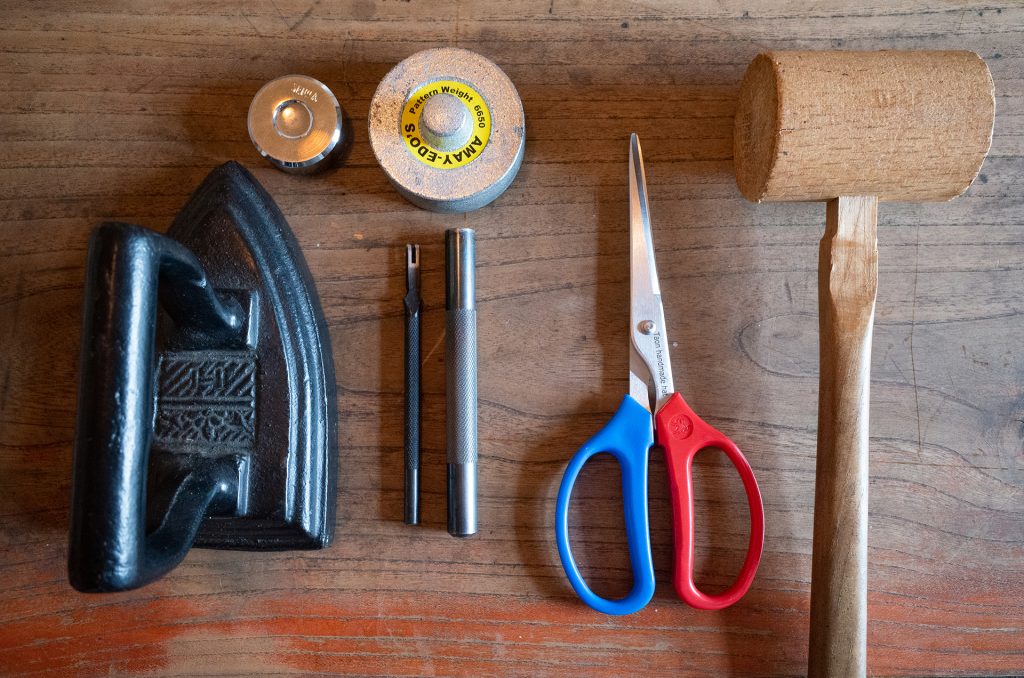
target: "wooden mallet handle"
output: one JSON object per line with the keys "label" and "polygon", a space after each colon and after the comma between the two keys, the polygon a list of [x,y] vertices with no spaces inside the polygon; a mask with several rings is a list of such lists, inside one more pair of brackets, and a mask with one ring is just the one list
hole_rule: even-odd
{"label": "wooden mallet handle", "polygon": [[965,190],[977,175],[991,142],[994,107],[993,83],[985,62],[972,52],[772,52],[759,55],[749,66],[740,91],[735,123],[734,156],[738,187],[746,198],[756,201],[827,201],[826,233],[821,242],[819,266],[820,382],[808,672],[811,676],[866,676],[867,647],[868,425],[871,341],[877,279],[876,213],[878,200],[934,201],[951,199]]}
{"label": "wooden mallet handle", "polygon": [[841,197],[827,202],[825,233],[820,243],[819,264],[820,379],[811,592],[811,626],[809,652],[809,676],[861,676],[866,675],[868,495],[868,435],[871,347],[877,280],[876,197]]}

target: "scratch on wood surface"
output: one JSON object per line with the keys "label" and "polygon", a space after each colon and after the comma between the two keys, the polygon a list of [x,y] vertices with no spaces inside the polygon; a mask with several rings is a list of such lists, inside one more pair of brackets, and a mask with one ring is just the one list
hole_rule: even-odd
{"label": "scratch on wood surface", "polygon": [[436,352],[438,348],[445,339],[445,332],[442,332],[438,339],[427,354],[423,358],[420,365],[425,365],[431,356]]}
{"label": "scratch on wood surface", "polygon": [[252,29],[254,33],[260,37],[265,37],[263,33],[259,30],[248,15],[244,11],[240,13],[242,17],[248,24]]}
{"label": "scratch on wood surface", "polygon": [[918,460],[923,459],[923,441],[916,365],[913,342],[916,318],[916,310],[917,292],[919,268],[920,230],[919,225],[915,230],[916,237],[913,290],[912,291],[912,306],[911,323],[909,339],[909,345],[914,393],[918,444]]}
{"label": "scratch on wood surface", "polygon": [[[663,9],[646,4],[637,2],[636,5],[650,11],[655,16],[668,19],[673,19],[689,23],[700,27],[729,39],[734,40],[742,39],[737,34],[725,28],[720,28],[715,26],[710,22],[697,19],[692,16],[686,16],[673,14],[667,9]],[[772,49],[770,44],[760,40],[750,40],[751,44],[755,45],[763,51]],[[749,40],[749,36],[744,38]]]}
{"label": "scratch on wood surface", "polygon": [[910,381],[906,378],[905,374],[893,358],[889,357],[890,362],[891,362],[905,383],[910,383]]}
{"label": "scratch on wood surface", "polygon": [[[24,291],[24,269],[19,267],[15,286],[13,310],[11,314],[10,321],[7,325],[8,329],[6,340],[7,351],[14,352],[15,334],[19,325],[19,318]],[[4,361],[4,367],[2,381],[0,385],[0,412],[6,411],[11,381],[11,372],[13,361]]]}
{"label": "scratch on wood surface", "polygon": [[457,47],[459,46],[460,31],[460,17],[461,3],[457,1],[455,9],[455,18],[454,41],[454,46]]}
{"label": "scratch on wood surface", "polygon": [[309,18],[315,8],[320,4],[320,0],[314,0],[309,6],[305,12],[300,16],[298,20],[289,27],[289,32],[293,32],[303,23]]}
{"label": "scratch on wood surface", "polygon": [[148,87],[152,83],[160,76],[154,75],[148,79],[141,85],[135,88],[129,90],[129,94],[137,94]]}
{"label": "scratch on wood surface", "polygon": [[271,5],[274,9],[278,17],[285,26],[289,28],[289,24],[282,13],[275,0],[271,0]]}
{"label": "scratch on wood surface", "polygon": [[7,402],[10,389],[11,367],[11,363],[7,362],[4,366],[3,376],[0,379],[0,411],[6,410]]}

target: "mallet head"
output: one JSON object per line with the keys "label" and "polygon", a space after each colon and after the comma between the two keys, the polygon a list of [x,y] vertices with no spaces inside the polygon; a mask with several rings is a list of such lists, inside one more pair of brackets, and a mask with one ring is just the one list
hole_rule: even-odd
{"label": "mallet head", "polygon": [[734,159],[738,188],[751,201],[822,201],[841,196],[874,195],[881,200],[944,201],[961,194],[973,181],[991,144],[994,113],[994,85],[986,64],[977,54],[967,51],[917,51],[831,52],[794,51],[762,53],[750,63],[741,86],[735,122]]}

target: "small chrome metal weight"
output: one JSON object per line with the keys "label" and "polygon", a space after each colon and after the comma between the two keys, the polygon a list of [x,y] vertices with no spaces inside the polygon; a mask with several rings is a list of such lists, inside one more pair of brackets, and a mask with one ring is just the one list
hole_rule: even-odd
{"label": "small chrome metal weight", "polygon": [[525,121],[522,103],[513,83],[499,67],[481,55],[460,48],[439,48],[420,51],[397,64],[380,83],[371,102],[368,125],[371,145],[380,165],[396,189],[414,205],[437,212],[466,212],[489,204],[508,187],[518,172],[524,153]]}
{"label": "small chrome metal weight", "polygon": [[296,173],[310,173],[324,169],[333,163],[346,145],[347,138],[343,113],[338,101],[328,87],[314,78],[301,75],[289,75],[267,82],[252,99],[248,114],[248,128],[250,137],[256,149],[276,167],[284,171]]}

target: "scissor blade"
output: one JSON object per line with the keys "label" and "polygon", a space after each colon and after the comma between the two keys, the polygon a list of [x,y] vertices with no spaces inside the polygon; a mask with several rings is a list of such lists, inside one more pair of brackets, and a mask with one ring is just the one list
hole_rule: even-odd
{"label": "scissor blade", "polygon": [[656,413],[674,390],[662,302],[656,267],[642,154],[636,133],[631,135],[629,164],[630,180],[630,248],[631,306],[630,395]]}

